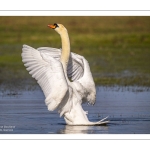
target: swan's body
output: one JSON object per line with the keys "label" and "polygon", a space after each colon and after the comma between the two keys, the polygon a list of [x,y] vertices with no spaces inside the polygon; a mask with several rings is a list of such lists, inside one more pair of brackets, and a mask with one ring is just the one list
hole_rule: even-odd
{"label": "swan's body", "polygon": [[55,24],[53,25],[49,25],[49,27],[55,29],[55,31],[59,33],[61,38],[62,44],[62,50],[53,48],[43,47],[37,49],[37,50],[27,45],[23,45],[22,54],[22,60],[25,66],[34,79],[35,78],[42,89],[46,98],[45,101],[49,111],[53,111],[53,110],[57,109],[61,116],[63,115],[65,120],[68,125],[95,125],[107,123],[108,121],[103,122],[104,119],[98,122],[90,122],[87,117],[87,113],[83,110],[81,105],[84,101],[94,105],[95,101],[96,91],[95,86],[91,72],[88,63],[85,58],[81,56],[74,53],[70,53],[70,43],[68,33],[66,29],[63,25],[59,24]]}

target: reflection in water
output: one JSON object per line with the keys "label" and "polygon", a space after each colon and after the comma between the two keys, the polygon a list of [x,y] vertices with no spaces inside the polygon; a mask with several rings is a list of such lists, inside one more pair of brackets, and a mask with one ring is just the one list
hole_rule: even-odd
{"label": "reflection in water", "polygon": [[108,126],[74,126],[66,125],[65,128],[58,131],[59,134],[88,134],[86,133],[94,134],[100,132],[98,131],[102,132],[105,132],[105,134],[108,130]]}

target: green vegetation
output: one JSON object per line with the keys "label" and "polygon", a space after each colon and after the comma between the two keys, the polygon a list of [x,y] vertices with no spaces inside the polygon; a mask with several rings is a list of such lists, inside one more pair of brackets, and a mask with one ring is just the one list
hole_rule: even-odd
{"label": "green vegetation", "polygon": [[124,86],[129,85],[146,86],[150,86],[150,21],[150,17],[0,17],[0,84],[8,84],[10,83],[16,85],[22,81],[26,82],[31,81],[30,83],[34,84],[33,80],[26,70],[21,60],[22,45],[25,44],[35,47],[35,48],[44,46],[60,48],[61,44],[59,35],[54,31],[47,28],[47,24],[52,23],[62,23],[68,30],[71,42],[71,51],[79,54],[84,56],[89,62],[94,79],[97,84],[102,85],[122,85]]}

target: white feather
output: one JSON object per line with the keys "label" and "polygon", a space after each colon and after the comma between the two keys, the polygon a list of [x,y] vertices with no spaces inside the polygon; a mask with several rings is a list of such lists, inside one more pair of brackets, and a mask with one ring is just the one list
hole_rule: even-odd
{"label": "white feather", "polygon": [[[24,45],[22,51],[22,55],[23,61],[29,72],[32,76],[32,77],[36,79],[38,83],[41,87],[50,106],[47,107],[52,108],[48,110],[53,110],[57,108],[61,101],[64,97],[68,89],[68,88],[65,77],[64,76],[62,67],[61,63],[53,58],[49,57],[49,62],[47,62],[41,57],[40,52],[33,48],[26,45]],[[58,93],[54,92],[53,91],[61,86],[63,85],[63,87],[61,90],[61,94],[58,95]],[[33,59],[25,59],[30,56]],[[56,103],[55,105],[52,103],[55,99]],[[23,54],[26,53],[25,55]],[[51,63],[52,61],[52,65]],[[55,67],[55,71],[54,69]]]}

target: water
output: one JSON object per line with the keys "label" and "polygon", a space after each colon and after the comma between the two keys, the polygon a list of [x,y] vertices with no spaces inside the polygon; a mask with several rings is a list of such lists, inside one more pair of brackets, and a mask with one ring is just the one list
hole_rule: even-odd
{"label": "water", "polygon": [[93,106],[89,106],[86,104],[83,105],[84,110],[88,111],[88,117],[90,121],[98,121],[108,116],[110,121],[106,126],[71,126],[65,125],[64,119],[59,117],[58,111],[49,112],[46,107],[44,101],[44,96],[41,90],[37,87],[35,90],[31,90],[12,92],[7,91],[4,93],[0,92],[0,134],[71,134],[81,133],[86,134],[150,134],[150,92],[148,88],[134,87],[97,87],[97,91],[96,104]]}

